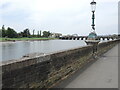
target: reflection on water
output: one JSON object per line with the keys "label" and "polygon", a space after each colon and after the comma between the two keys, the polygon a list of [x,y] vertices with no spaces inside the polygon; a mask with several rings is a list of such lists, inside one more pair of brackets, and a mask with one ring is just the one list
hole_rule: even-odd
{"label": "reflection on water", "polygon": [[75,48],[86,45],[84,41],[76,40],[48,40],[46,41],[25,41],[9,42],[0,42],[0,50],[2,50],[2,54],[0,54],[0,57],[2,57],[2,60],[5,61],[13,59],[17,59],[20,58],[25,55],[31,53],[47,53],[54,52],[67,49],[74,48]]}

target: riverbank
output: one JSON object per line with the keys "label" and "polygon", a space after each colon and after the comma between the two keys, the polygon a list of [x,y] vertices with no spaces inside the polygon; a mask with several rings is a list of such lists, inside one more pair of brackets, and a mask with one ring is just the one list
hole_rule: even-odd
{"label": "riverbank", "polygon": [[53,40],[58,38],[0,38],[0,42],[3,42],[14,41],[12,42],[17,41],[34,41],[47,40]]}

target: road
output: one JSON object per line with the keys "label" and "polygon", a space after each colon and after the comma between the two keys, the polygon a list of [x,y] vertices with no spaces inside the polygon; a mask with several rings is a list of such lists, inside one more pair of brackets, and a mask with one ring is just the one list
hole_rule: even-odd
{"label": "road", "polygon": [[118,88],[118,45],[117,45],[114,47],[106,53],[103,55],[96,61],[89,66],[89,67],[82,71],[80,70],[73,75],[71,76],[67,79],[62,82],[58,85],[57,84],[56,88]]}

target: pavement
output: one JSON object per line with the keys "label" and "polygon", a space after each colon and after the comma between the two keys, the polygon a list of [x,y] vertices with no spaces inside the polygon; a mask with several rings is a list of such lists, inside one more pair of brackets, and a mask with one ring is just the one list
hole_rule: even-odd
{"label": "pavement", "polygon": [[78,71],[67,79],[58,84],[55,88],[118,88],[118,45],[120,45],[120,44],[118,44],[100,57],[99,58],[98,60],[93,63],[88,67],[81,71],[81,70]]}

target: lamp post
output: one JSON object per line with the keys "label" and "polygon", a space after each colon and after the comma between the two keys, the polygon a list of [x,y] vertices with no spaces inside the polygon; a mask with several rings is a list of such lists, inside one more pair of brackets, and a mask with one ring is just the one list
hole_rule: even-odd
{"label": "lamp post", "polygon": [[95,32],[95,22],[94,24],[95,16],[95,12],[96,6],[96,2],[94,0],[89,4],[91,4],[92,14],[92,23],[91,27],[92,25],[92,30],[94,30],[90,33],[89,34],[87,40],[85,40],[86,44],[88,45],[92,45],[93,47],[93,56],[96,57],[97,55],[97,49],[98,43],[101,41],[97,40],[97,34]]}
{"label": "lamp post", "polygon": [[93,30],[95,31],[95,22],[94,24],[95,16],[95,12],[96,6],[96,2],[94,0],[89,4],[91,4],[92,14],[92,25],[91,25]]}

